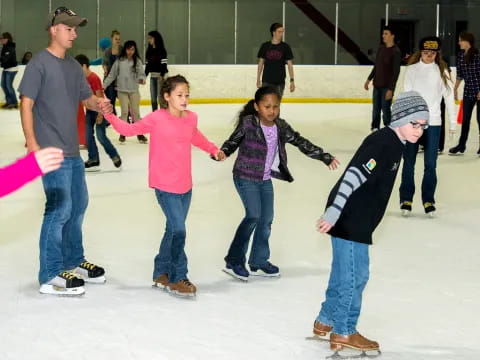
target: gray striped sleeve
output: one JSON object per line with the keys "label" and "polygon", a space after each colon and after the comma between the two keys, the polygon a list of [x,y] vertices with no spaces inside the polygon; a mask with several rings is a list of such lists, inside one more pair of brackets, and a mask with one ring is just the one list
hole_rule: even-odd
{"label": "gray striped sleeve", "polygon": [[361,185],[365,183],[367,179],[358,168],[354,167],[349,167],[345,173],[344,177],[340,185],[337,193],[333,202],[326,210],[322,218],[331,225],[334,225],[337,221],[348,199],[354,191],[358,189]]}

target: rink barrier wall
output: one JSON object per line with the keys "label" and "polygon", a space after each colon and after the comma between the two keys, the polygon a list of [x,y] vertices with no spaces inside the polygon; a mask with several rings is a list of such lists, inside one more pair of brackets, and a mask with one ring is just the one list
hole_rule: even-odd
{"label": "rink barrier wall", "polygon": [[[296,90],[291,94],[288,88],[288,78],[282,103],[372,103],[372,85],[367,92],[363,87],[365,82],[373,66],[327,65],[294,65]],[[190,104],[218,104],[245,103],[254,96],[256,89],[256,79],[257,65],[169,65],[169,75],[181,74],[186,77],[190,84],[190,93],[191,97]],[[139,87],[142,105],[150,105],[150,78],[146,78],[146,84]],[[25,66],[20,65],[14,81],[14,88],[17,89],[22,78]],[[406,67],[402,66],[401,72],[397,84],[397,91],[403,88],[403,75]],[[103,79],[103,71],[102,66],[92,66],[89,68]],[[5,102],[4,94],[0,90],[0,102]],[[455,82],[455,71],[453,67],[452,76]],[[459,92],[462,93],[463,81]]]}

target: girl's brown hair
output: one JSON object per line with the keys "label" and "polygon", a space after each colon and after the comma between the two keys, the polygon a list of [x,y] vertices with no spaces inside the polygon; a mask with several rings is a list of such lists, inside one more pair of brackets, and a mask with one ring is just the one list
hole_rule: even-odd
{"label": "girl's brown hair", "polygon": [[166,94],[170,95],[173,90],[180,84],[186,84],[189,88],[189,83],[184,76],[180,75],[177,75],[169,77],[167,79],[163,81],[160,91],[160,108],[164,109],[168,108],[168,103],[165,99],[164,94]]}
{"label": "girl's brown hair", "polygon": [[465,53],[465,61],[468,65],[472,61],[474,56],[478,53],[478,49],[475,46],[475,38],[473,34],[465,31],[464,31],[459,34],[459,38],[464,41],[467,41],[470,45],[471,48],[467,51]]}
{"label": "girl's brown hair", "polygon": [[[441,51],[437,51],[435,59],[435,63],[438,65],[440,73],[442,80],[447,88],[449,87],[449,86],[448,82],[451,81],[450,71],[448,65],[443,59],[441,53]],[[411,65],[419,62],[421,58],[421,51],[418,51],[409,57],[408,61],[408,65]]]}
{"label": "girl's brown hair", "polygon": [[111,35],[110,37],[112,38],[116,35],[120,35],[120,32],[119,31],[115,29],[116,30],[112,30]]}
{"label": "girl's brown hair", "polygon": [[4,34],[3,32],[1,36],[3,39],[7,39],[9,43],[10,42],[13,42],[13,38],[11,34],[8,32],[4,32]]}

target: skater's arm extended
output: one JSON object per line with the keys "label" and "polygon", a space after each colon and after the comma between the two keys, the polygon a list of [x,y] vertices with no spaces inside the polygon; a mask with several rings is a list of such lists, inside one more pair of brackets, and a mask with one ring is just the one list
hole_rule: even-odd
{"label": "skater's arm extended", "polygon": [[119,71],[119,60],[116,60],[111,69],[107,77],[104,81],[103,84],[104,88],[106,88],[117,78]]}
{"label": "skater's arm extended", "polygon": [[127,123],[127,122],[122,120],[112,113],[110,114],[104,115],[104,117],[113,127],[116,131],[122,135],[126,136],[130,136],[141,135],[151,132],[155,119],[154,113],[151,113],[140,120],[132,124]]}
{"label": "skater's arm extended", "polygon": [[222,144],[221,149],[223,152],[227,157],[234,153],[239,146],[243,139],[245,135],[245,129],[243,125],[243,120],[244,119],[240,120],[235,129],[227,140]]}
{"label": "skater's arm extended", "polygon": [[215,156],[219,151],[218,147],[213,143],[209,141],[197,127],[195,127],[194,132],[192,139],[192,145],[201,149],[213,156]]}
{"label": "skater's arm extended", "polygon": [[338,162],[333,155],[327,153],[320,147],[312,143],[307,139],[301,136],[299,132],[295,131],[287,122],[284,122],[284,126],[283,124],[285,137],[287,142],[297,147],[303,153],[309,157],[321,161],[328,166],[332,165],[332,169],[334,169],[338,166]]}

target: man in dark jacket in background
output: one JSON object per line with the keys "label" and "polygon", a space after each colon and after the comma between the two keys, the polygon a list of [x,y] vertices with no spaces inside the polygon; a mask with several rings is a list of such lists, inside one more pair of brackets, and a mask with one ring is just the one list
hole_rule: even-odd
{"label": "man in dark jacket in background", "polygon": [[4,32],[1,36],[0,41],[3,46],[1,52],[1,56],[0,60],[3,70],[1,78],[1,87],[4,92],[6,101],[2,108],[12,109],[13,108],[18,108],[18,104],[17,97],[15,91],[13,87],[13,82],[17,72],[16,46],[13,40],[12,35],[8,32]]}
{"label": "man in dark jacket in background", "polygon": [[385,126],[389,125],[391,121],[391,106],[393,95],[398,77],[400,72],[401,56],[401,51],[395,44],[395,34],[391,27],[386,26],[383,31],[382,38],[384,44],[378,50],[376,57],[375,65],[364,85],[365,90],[369,90],[369,85],[373,78],[373,107],[371,129],[373,131],[380,129],[380,120],[381,112],[383,112],[383,122]]}

